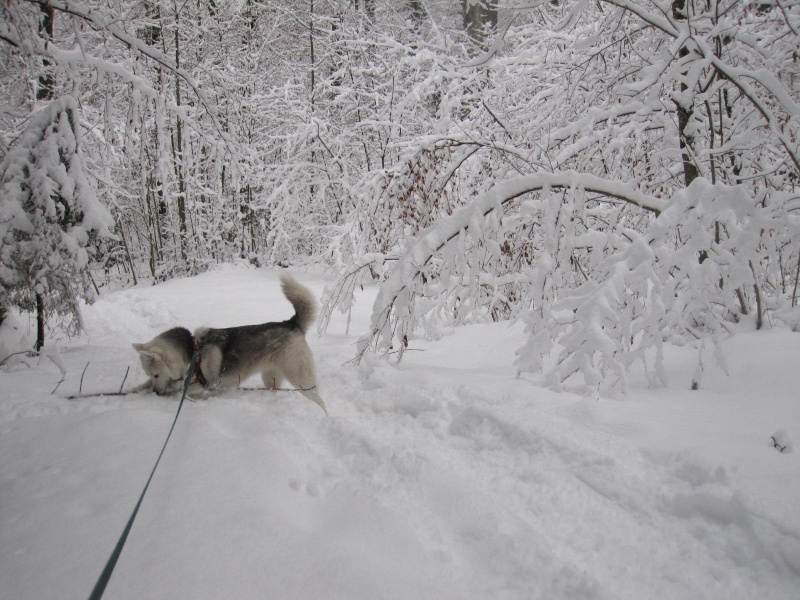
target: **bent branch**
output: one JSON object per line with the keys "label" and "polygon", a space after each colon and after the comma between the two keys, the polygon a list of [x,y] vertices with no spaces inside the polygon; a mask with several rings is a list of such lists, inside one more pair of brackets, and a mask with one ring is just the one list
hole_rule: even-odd
{"label": "bent branch", "polygon": [[665,200],[644,194],[632,186],[618,181],[607,180],[591,175],[569,171],[561,173],[540,173],[515,178],[502,182],[480,195],[468,205],[463,207],[423,231],[400,258],[390,277],[381,287],[374,304],[371,322],[371,333],[360,340],[356,361],[370,348],[377,349],[381,340],[388,350],[392,344],[392,339],[405,336],[396,334],[396,323],[392,323],[392,314],[399,298],[405,293],[409,303],[413,297],[411,284],[428,262],[449,243],[468,230],[472,224],[524,194],[549,189],[579,188],[604,197],[614,198],[637,206],[657,216],[667,207]]}

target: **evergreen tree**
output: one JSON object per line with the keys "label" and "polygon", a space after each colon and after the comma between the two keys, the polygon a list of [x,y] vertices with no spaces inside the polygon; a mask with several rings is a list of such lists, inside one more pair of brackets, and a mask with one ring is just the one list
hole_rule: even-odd
{"label": "evergreen tree", "polygon": [[79,299],[93,300],[93,292],[88,267],[89,261],[87,247],[95,236],[110,236],[109,229],[113,222],[109,213],[97,200],[85,177],[81,155],[78,122],[79,108],[74,98],[67,96],[51,103],[32,117],[22,136],[0,165],[0,306],[16,306],[28,312],[36,309],[38,318],[36,350],[44,344],[44,320],[53,313],[68,317],[68,330],[75,332],[80,326]]}

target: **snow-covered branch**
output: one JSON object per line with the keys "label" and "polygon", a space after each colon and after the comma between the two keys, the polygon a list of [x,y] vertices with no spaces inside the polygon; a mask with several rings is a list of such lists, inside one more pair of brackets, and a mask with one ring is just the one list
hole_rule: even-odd
{"label": "snow-covered branch", "polygon": [[[141,55],[173,73],[187,84],[206,111],[214,124],[217,135],[229,145],[232,139],[221,122],[216,104],[210,99],[190,72],[176,64],[174,60],[167,56],[157,48],[127,33],[115,23],[115,19],[94,8],[71,2],[61,2],[50,0],[25,0],[32,4],[50,8],[59,12],[84,20],[96,30],[107,33],[136,53]],[[85,50],[64,51],[47,44],[44,49],[58,59],[75,61],[84,58],[86,63],[122,77],[124,81],[134,82],[145,90],[151,87],[142,80],[130,73],[120,65],[111,65],[106,62],[85,54]],[[179,107],[172,105],[172,109],[179,113],[182,118],[186,118]]]}
{"label": "snow-covered branch", "polygon": [[370,335],[362,339],[359,349],[359,355],[371,347],[377,351],[386,350],[398,343],[401,349],[407,344],[413,326],[414,300],[417,294],[421,272],[432,258],[446,246],[467,232],[479,237],[484,227],[484,219],[494,211],[502,211],[504,206],[522,195],[547,189],[578,189],[632,204],[657,215],[668,206],[663,200],[649,196],[622,182],[606,180],[590,175],[571,172],[561,173],[544,173],[514,178],[498,184],[449,216],[444,218],[420,233],[414,241],[408,244],[403,255],[393,267],[391,276],[381,287],[373,308]]}

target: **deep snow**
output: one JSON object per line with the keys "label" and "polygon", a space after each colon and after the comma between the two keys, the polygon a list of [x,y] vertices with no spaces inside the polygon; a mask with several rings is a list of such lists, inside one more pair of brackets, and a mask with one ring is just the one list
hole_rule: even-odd
{"label": "deep snow", "polygon": [[[700,391],[689,391],[698,349],[672,347],[667,358],[669,389],[645,389],[645,377],[634,378],[628,399],[590,399],[540,388],[533,379],[514,379],[513,351],[523,343],[522,327],[499,324],[459,328],[436,342],[416,343],[399,366],[369,357],[358,366],[350,364],[357,338],[368,324],[374,289],[360,295],[348,334],[343,316],[335,315],[327,334],[309,336],[330,418],[298,393],[239,390],[202,394],[187,402],[104,597],[108,598],[489,599],[795,599],[800,597],[800,452],[778,452],[769,438],[777,433],[784,444],[800,440],[800,335],[786,331],[740,331],[724,344],[730,376],[708,364]],[[129,387],[143,378],[131,345],[176,324],[225,326],[289,318],[292,308],[279,292],[278,272],[231,265],[200,276],[106,294],[84,312],[87,336],[59,342],[67,378],[52,394],[62,374],[46,359],[0,372],[0,597],[10,599],[87,598],[135,504],[174,417],[178,399],[142,395],[64,399],[77,391],[84,366],[83,392],[115,391],[130,365]],[[321,296],[325,278],[299,272],[296,276]]]}

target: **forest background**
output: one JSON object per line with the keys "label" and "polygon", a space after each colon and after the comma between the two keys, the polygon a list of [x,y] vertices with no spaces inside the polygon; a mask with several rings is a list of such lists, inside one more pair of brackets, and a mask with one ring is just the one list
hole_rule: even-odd
{"label": "forest background", "polygon": [[0,8],[0,321],[14,308],[38,314],[37,350],[44,346],[47,328],[80,329],[80,301],[91,301],[102,288],[197,274],[218,263],[245,260],[258,265],[329,268],[336,274],[323,299],[322,330],[334,310],[349,311],[356,287],[373,282],[380,286],[370,326],[356,351],[401,354],[417,335],[435,337],[455,325],[488,320],[523,320],[527,340],[516,356],[518,372],[541,372],[555,390],[567,384],[590,394],[625,393],[630,366],[643,362],[652,384],[663,383],[663,344],[698,342],[697,387],[709,354],[724,368],[717,344],[741,318],[799,328],[800,218],[798,126],[800,122],[800,3],[791,0],[549,1],[487,3],[479,0],[337,1],[107,0],[72,2],[8,0]]}

